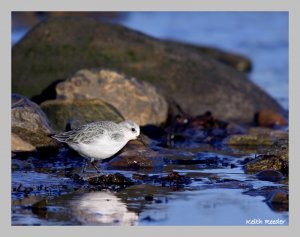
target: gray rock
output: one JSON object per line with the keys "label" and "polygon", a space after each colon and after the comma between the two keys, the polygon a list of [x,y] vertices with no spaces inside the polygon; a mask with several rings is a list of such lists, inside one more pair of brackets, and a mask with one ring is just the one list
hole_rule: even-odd
{"label": "gray rock", "polygon": [[167,103],[163,97],[159,94],[155,88],[145,81],[140,81],[134,78],[125,76],[125,75],[112,70],[98,69],[84,69],[77,72],[71,77],[65,81],[56,85],[57,99],[79,100],[82,99],[101,99],[112,105],[127,119],[133,120],[140,125],[152,124],[159,125],[165,122],[167,118],[168,108]]}
{"label": "gray rock", "polygon": [[12,94],[11,117],[11,124],[12,132],[25,142],[30,144],[35,147],[40,147],[55,146],[56,144],[48,135],[54,132],[50,126],[48,120],[46,116],[39,106],[24,96],[16,94]]}
{"label": "gray rock", "polygon": [[64,131],[68,122],[74,121],[79,126],[91,122],[99,120],[108,120],[116,122],[120,122],[124,120],[123,116],[118,112],[118,110],[111,105],[100,99],[85,99],[81,100],[52,100],[46,101],[41,104],[41,107],[47,115],[52,126],[56,131]]}
{"label": "gray rock", "polygon": [[200,50],[189,45],[159,40],[121,26],[101,23],[91,19],[65,18],[52,18],[43,22],[36,27],[19,43],[12,48],[12,90],[30,96],[38,95],[52,82],[56,80],[69,77],[73,72],[83,68],[93,68],[97,67],[114,68],[120,70],[126,74],[151,83],[164,95],[167,100],[174,99],[188,113],[194,116],[209,110],[219,119],[241,122],[251,122],[255,113],[264,109],[269,109],[281,113],[282,109],[278,103],[258,87],[248,80],[245,74],[216,60]]}

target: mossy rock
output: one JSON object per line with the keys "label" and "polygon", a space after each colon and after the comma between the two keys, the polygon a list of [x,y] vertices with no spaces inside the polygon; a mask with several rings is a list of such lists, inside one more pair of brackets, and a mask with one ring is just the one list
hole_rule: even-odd
{"label": "mossy rock", "polygon": [[120,122],[124,120],[123,116],[111,105],[107,103],[100,99],[87,99],[83,100],[52,100],[46,101],[41,104],[41,108],[47,115],[51,125],[56,131],[64,131],[68,122],[72,121],[76,121],[76,123],[83,124],[99,120],[107,120],[116,122]]}
{"label": "mossy rock", "polygon": [[267,108],[277,112],[282,112],[281,106],[271,97],[248,79],[245,74],[221,62],[201,49],[200,47],[160,40],[154,38],[118,25],[101,23],[95,20],[82,18],[50,18],[36,26],[25,38],[12,48],[12,91],[22,93],[30,97],[40,94],[43,90],[55,80],[67,78],[75,72],[83,68],[95,68],[100,67],[119,70],[127,75],[149,82],[156,87],[161,94],[168,100],[174,100],[188,113],[193,116],[201,114],[208,110],[213,111],[214,115],[220,119],[241,122],[252,122],[254,113]]}
{"label": "mossy rock", "polygon": [[261,145],[266,146],[270,146],[274,143],[274,139],[269,135],[265,134],[266,135],[248,134],[238,134],[236,135],[232,135],[228,137],[224,140],[224,144],[238,146],[259,146]]}

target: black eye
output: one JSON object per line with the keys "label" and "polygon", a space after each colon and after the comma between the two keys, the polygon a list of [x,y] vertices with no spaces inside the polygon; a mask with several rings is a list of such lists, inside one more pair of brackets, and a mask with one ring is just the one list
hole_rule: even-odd
{"label": "black eye", "polygon": [[134,132],[136,131],[135,128],[130,129]]}

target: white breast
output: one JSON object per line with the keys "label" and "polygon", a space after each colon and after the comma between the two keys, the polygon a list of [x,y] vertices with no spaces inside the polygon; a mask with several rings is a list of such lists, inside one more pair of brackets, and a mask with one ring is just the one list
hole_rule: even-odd
{"label": "white breast", "polygon": [[105,159],[110,157],[117,153],[120,150],[126,145],[127,141],[117,142],[115,142],[110,139],[101,139],[97,140],[93,143],[88,144],[80,143],[82,144],[71,145],[71,147],[82,155],[89,158],[100,159]]}

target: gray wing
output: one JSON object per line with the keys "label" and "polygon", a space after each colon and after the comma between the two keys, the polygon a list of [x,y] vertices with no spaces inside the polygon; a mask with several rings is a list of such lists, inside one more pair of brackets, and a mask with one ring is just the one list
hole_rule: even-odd
{"label": "gray wing", "polygon": [[124,138],[124,134],[120,132],[117,132],[110,134],[110,138],[114,141],[117,141],[118,142],[123,140]]}
{"label": "gray wing", "polygon": [[61,142],[68,143],[75,143],[73,144],[83,143],[87,144],[92,143],[95,139],[99,138],[105,134],[105,129],[101,128],[102,127],[88,126],[83,126],[74,130],[62,133],[52,136],[55,139]]}

